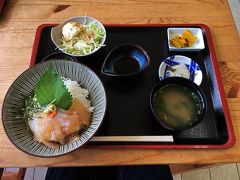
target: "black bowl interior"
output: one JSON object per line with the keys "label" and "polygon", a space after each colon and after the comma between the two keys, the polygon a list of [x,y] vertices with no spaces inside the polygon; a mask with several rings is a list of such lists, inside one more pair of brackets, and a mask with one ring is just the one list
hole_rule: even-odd
{"label": "black bowl interior", "polygon": [[[179,77],[169,77],[171,78],[167,78],[157,83],[152,90],[150,98],[150,101],[151,109],[155,117],[160,124],[161,125],[165,128],[171,130],[180,131],[188,129],[193,127],[200,123],[202,119],[207,107],[206,103],[206,99],[204,94],[201,88],[191,81],[187,79]],[[183,127],[174,127],[169,124],[158,116],[157,116],[155,108],[153,104],[154,100],[154,96],[157,90],[158,90],[167,85],[169,85],[171,84],[183,86],[184,86],[191,89],[195,94],[199,102],[200,106],[200,112],[197,117],[197,121],[193,122],[191,125]]]}
{"label": "black bowl interior", "polygon": [[77,59],[73,56],[68,55],[62,52],[55,52],[51,53],[45,57],[44,58],[42,61],[46,61],[56,59],[70,60],[71,61],[77,62]]}

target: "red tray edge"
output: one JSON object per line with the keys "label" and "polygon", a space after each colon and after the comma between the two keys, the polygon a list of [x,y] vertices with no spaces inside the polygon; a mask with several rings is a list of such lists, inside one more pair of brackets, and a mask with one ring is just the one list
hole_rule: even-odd
{"label": "red tray edge", "polygon": [[0,3],[0,14],[1,14],[4,8],[5,2],[6,4],[5,0],[1,0]]}
{"label": "red tray edge", "polygon": [[[88,145],[84,147],[88,148],[128,148],[135,149],[139,148],[146,149],[160,148],[173,149],[192,149],[190,148],[199,149],[197,148],[204,149],[222,149],[229,148],[233,147],[236,141],[236,137],[235,136],[230,114],[224,88],[219,69],[218,70],[217,60],[214,48],[214,45],[211,36],[210,28],[207,25],[203,24],[104,24],[104,26],[109,27],[142,27],[147,26],[145,27],[164,26],[174,27],[177,26],[198,26],[205,30],[206,37],[212,60],[215,73],[218,87],[221,99],[227,127],[228,135],[228,139],[226,143],[219,145],[206,145],[202,144],[196,145],[170,145],[172,144],[166,145],[112,145]],[[30,63],[30,67],[34,66],[36,58],[38,46],[42,30],[46,27],[49,26],[55,26],[59,24],[42,24],[37,27],[37,28],[33,45],[32,53]]]}

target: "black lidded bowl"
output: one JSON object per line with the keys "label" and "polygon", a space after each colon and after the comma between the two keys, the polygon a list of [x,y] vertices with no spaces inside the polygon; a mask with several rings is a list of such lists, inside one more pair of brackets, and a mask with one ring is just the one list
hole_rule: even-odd
{"label": "black lidded bowl", "polygon": [[[160,125],[169,130],[176,131],[181,131],[192,128],[193,127],[200,123],[202,120],[207,107],[207,103],[206,98],[201,88],[197,85],[191,81],[187,79],[179,77],[169,77],[155,84],[151,92],[150,99],[150,104],[152,112],[155,118]],[[154,98],[156,91],[162,88],[167,86],[168,85],[177,85],[185,87],[192,90],[196,96],[198,100],[200,106],[199,109],[200,113],[197,114],[197,119],[193,122],[190,124],[184,127],[174,127],[169,124],[157,115],[156,110],[154,104]]]}
{"label": "black lidded bowl", "polygon": [[68,55],[62,52],[58,51],[57,52],[53,52],[48,55],[45,57],[44,57],[42,61],[55,60],[59,60],[59,59],[72,61],[74,62],[78,62],[76,57]]}

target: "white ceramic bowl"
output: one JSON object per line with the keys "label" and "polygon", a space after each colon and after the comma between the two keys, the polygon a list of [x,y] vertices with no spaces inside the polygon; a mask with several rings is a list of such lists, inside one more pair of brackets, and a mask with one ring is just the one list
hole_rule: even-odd
{"label": "white ceramic bowl", "polygon": [[[196,84],[200,86],[201,83],[203,78],[202,72],[199,66],[195,61],[188,57],[180,55],[173,55],[175,56],[170,56],[164,59],[162,63],[160,64],[158,73],[159,75],[159,79],[162,80],[169,77],[174,77],[170,75],[167,70],[168,68],[168,67],[181,64],[185,64],[187,68],[190,73],[190,75],[189,80],[193,81]],[[179,76],[177,77],[181,77],[183,76]],[[177,76],[176,74],[175,76]]]}
{"label": "white ceramic bowl", "polygon": [[[102,23],[99,21],[91,17],[87,16],[75,16],[77,17],[73,17],[65,21],[59,25],[51,29],[51,37],[52,41],[55,45],[57,47],[64,53],[72,56],[79,57],[86,56],[94,53],[100,49],[104,43],[106,39],[106,31]],[[94,49],[91,53],[83,55],[79,55],[73,54],[68,53],[59,48],[61,46],[62,42],[60,40],[62,37],[62,27],[69,22],[76,22],[80,24],[83,24],[85,22],[90,23],[94,23],[104,32],[104,36],[103,36],[101,44],[98,48]]]}
{"label": "white ceramic bowl", "polygon": [[[205,48],[205,44],[204,43],[202,30],[199,28],[169,28],[167,29],[168,41],[168,46],[170,51],[199,51]],[[170,40],[174,38],[177,34],[180,35],[181,35],[184,30],[189,30],[197,37],[197,41],[194,43],[192,47],[180,48],[175,47],[171,45]]]}

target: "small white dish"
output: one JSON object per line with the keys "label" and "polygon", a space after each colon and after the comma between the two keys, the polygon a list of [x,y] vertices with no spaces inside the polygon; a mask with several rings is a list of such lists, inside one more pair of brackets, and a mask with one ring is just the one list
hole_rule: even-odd
{"label": "small white dish", "polygon": [[[168,42],[168,46],[170,51],[199,51],[205,48],[205,44],[204,43],[202,30],[199,28],[168,28],[167,30]],[[195,35],[197,37],[197,41],[194,43],[192,47],[180,48],[175,47],[171,45],[170,40],[174,38],[174,36],[179,35],[181,35],[184,30],[190,30],[194,36]]]}
{"label": "small white dish", "polygon": [[201,83],[203,78],[202,72],[199,66],[195,61],[188,57],[180,55],[173,55],[175,56],[170,56],[164,59],[162,63],[160,64],[158,73],[159,75],[159,79],[162,80],[166,78],[172,77],[176,76],[185,78],[187,77],[185,77],[180,74],[178,74],[172,75],[168,70],[169,67],[181,64],[185,64],[189,72],[189,78],[186,79],[188,79],[192,81],[196,84],[200,86]]}
{"label": "small white dish", "polygon": [[[68,19],[62,23],[57,26],[52,28],[51,31],[51,39],[52,41],[55,45],[60,50],[64,53],[69,55],[72,56],[78,57],[87,56],[94,53],[100,49],[103,45],[106,39],[106,32],[105,28],[101,22],[89,16],[75,16],[77,17],[73,17],[69,19]],[[69,22],[76,22],[80,24],[88,23],[89,24],[93,23],[97,25],[104,33],[104,37],[102,38],[101,45],[97,48],[94,49],[91,53],[83,55],[80,55],[68,53],[64,51],[60,48],[58,47],[60,47],[62,43],[60,39],[62,38],[62,29],[65,24]]]}

